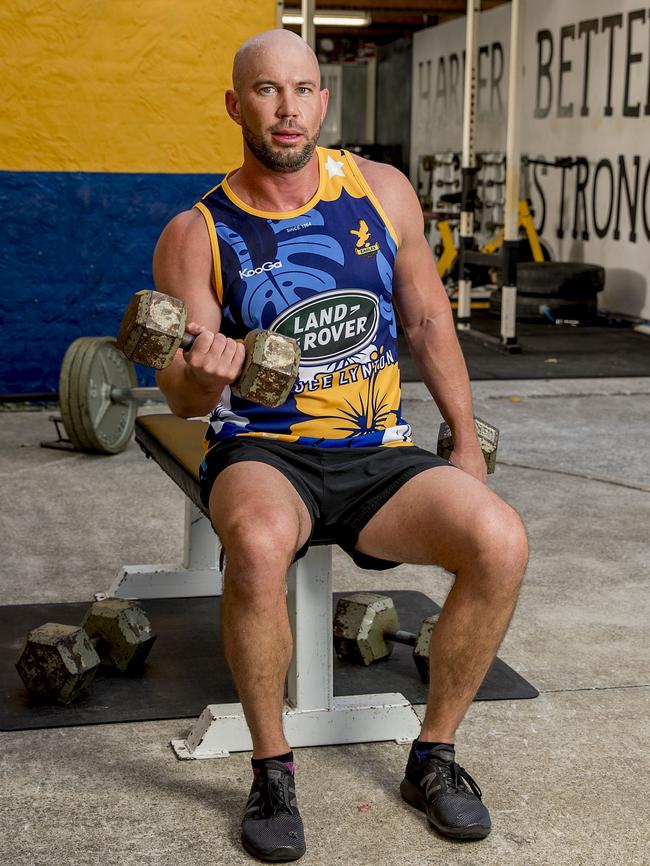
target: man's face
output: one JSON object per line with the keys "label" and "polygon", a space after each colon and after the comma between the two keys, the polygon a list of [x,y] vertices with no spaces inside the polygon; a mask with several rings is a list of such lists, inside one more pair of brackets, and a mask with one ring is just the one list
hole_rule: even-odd
{"label": "man's face", "polygon": [[251,152],[265,167],[278,172],[294,172],[304,167],[309,161],[315,149],[327,106],[328,91],[321,91],[317,65],[305,51],[291,46],[284,46],[283,50],[269,48],[256,54],[236,92],[228,90],[226,102],[231,117],[241,125],[244,139]]}

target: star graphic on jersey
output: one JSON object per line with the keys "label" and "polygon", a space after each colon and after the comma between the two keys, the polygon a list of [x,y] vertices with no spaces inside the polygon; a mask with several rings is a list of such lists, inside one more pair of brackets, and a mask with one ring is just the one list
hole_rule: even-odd
{"label": "star graphic on jersey", "polygon": [[344,177],[345,173],[343,169],[343,162],[334,160],[331,155],[329,155],[325,164],[325,167],[328,173],[329,178],[336,176],[340,176]]}

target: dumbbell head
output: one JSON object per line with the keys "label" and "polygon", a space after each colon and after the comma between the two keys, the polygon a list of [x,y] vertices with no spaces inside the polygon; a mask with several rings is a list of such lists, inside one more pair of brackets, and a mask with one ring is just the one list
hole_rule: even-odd
{"label": "dumbbell head", "polygon": [[430,643],[433,632],[439,617],[439,612],[426,618],[421,625],[416,640],[413,651],[413,657],[421,680],[425,683],[429,683],[429,673],[430,669],[429,660]]}
{"label": "dumbbell head", "polygon": [[28,691],[33,695],[67,704],[76,698],[89,687],[100,664],[100,658],[83,628],[51,623],[46,623],[30,632],[16,663],[16,668]]}
{"label": "dumbbell head", "polygon": [[102,665],[111,667],[121,672],[132,672],[142,666],[156,638],[147,615],[136,601],[111,598],[106,600],[95,602],[86,613],[82,622],[82,626],[92,640],[96,639],[96,646]]}
{"label": "dumbbell head", "polygon": [[334,620],[334,647],[338,658],[343,661],[348,661],[368,665],[391,654],[394,641],[384,639],[384,631],[397,631],[399,627],[398,616],[391,598],[373,593],[359,592],[338,600]]}
{"label": "dumbbell head", "polygon": [[[488,474],[494,473],[496,466],[496,457],[499,438],[499,430],[480,418],[474,418],[476,431],[485,460]],[[447,460],[453,451],[453,439],[450,427],[443,421],[439,429],[437,448],[437,454]]]}
{"label": "dumbbell head", "polygon": [[299,344],[293,338],[271,331],[253,330],[246,335],[244,342],[246,358],[243,370],[238,380],[230,387],[233,393],[246,399],[270,407],[277,407],[285,402],[295,382],[299,366],[301,354]]}
{"label": "dumbbell head", "polygon": [[160,292],[143,290],[134,294],[124,314],[116,342],[118,347],[126,357],[133,361],[155,369],[163,369],[171,363],[183,339],[187,314],[185,304],[180,300]]}

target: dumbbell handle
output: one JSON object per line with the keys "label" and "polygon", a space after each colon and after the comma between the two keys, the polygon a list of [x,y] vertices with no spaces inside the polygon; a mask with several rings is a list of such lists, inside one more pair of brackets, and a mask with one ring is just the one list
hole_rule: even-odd
{"label": "dumbbell handle", "polygon": [[183,351],[190,349],[194,343],[196,336],[186,331],[183,335],[181,340],[180,347]]}
{"label": "dumbbell handle", "polygon": [[[196,336],[186,331],[183,335],[181,339],[180,348],[184,351],[189,350],[193,345],[195,341]],[[237,338],[234,342],[244,343],[244,339]]]}
{"label": "dumbbell handle", "polygon": [[417,639],[417,635],[413,633],[403,630],[394,630],[386,629],[383,633],[384,639],[411,646],[415,646]]}

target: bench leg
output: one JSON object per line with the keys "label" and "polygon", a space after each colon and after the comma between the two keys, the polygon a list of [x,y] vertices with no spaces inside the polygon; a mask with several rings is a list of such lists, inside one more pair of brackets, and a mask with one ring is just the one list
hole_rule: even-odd
{"label": "bench leg", "polygon": [[[285,734],[291,747],[391,740],[408,743],[419,734],[420,723],[414,709],[402,694],[394,693],[333,697],[332,598],[331,567],[331,547],[315,546],[288,573],[288,608],[294,636],[294,653],[287,680],[287,697],[283,714]],[[232,751],[251,751],[252,743],[240,704],[207,705],[185,740],[172,740],[172,746],[177,756],[182,759],[225,757]]]}
{"label": "bench leg", "polygon": [[97,593],[98,596],[145,599],[150,598],[169,598],[222,595],[223,580],[218,564],[219,543],[208,518],[187,498],[185,504],[185,533],[183,565],[128,565],[121,568],[107,593]]}

